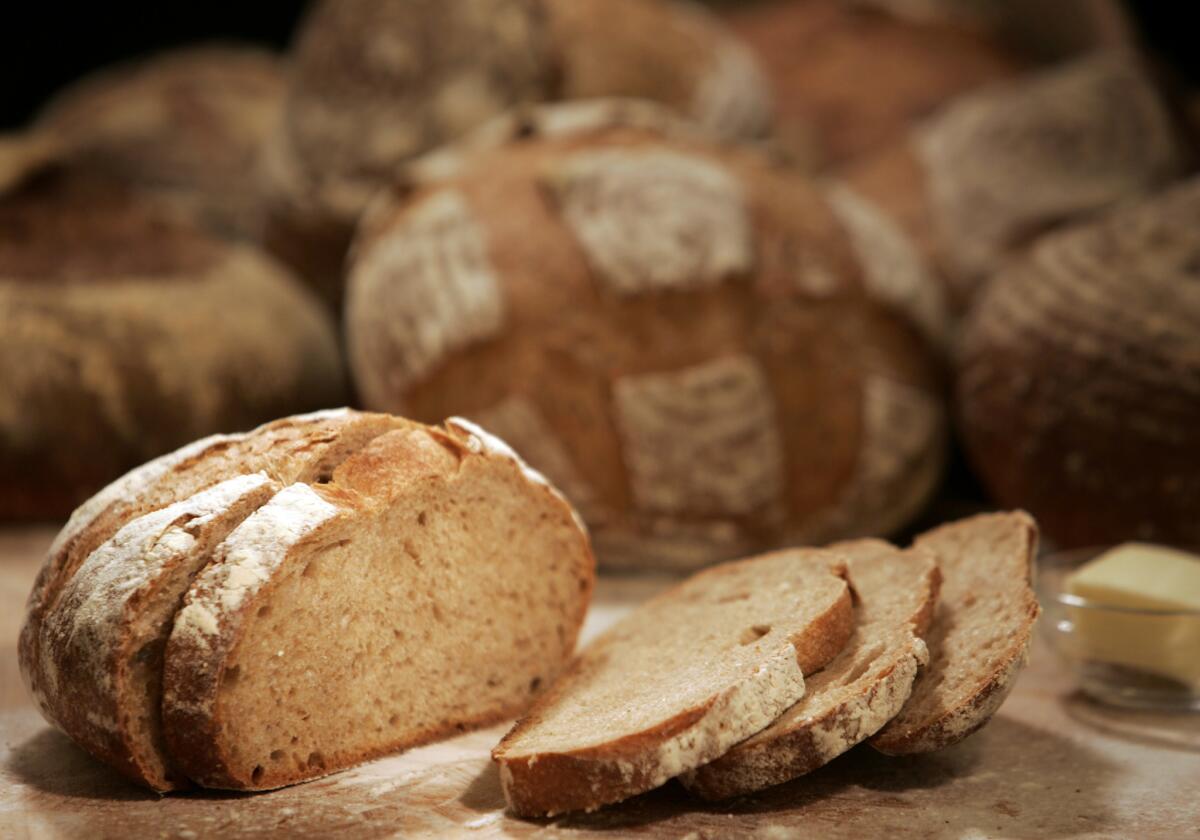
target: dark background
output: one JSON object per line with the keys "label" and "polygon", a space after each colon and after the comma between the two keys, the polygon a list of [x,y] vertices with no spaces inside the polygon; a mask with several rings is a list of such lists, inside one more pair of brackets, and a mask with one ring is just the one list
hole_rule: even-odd
{"label": "dark background", "polygon": [[[46,98],[61,86],[95,68],[144,53],[200,40],[225,39],[248,40],[284,48],[305,4],[304,0],[285,2],[196,3],[19,4],[20,12],[7,8],[0,34],[0,129],[15,129],[28,121]],[[1200,50],[1195,49],[1189,12],[1192,3],[1167,0],[1131,0],[1127,3],[1147,43],[1158,55],[1194,81],[1200,78]]]}

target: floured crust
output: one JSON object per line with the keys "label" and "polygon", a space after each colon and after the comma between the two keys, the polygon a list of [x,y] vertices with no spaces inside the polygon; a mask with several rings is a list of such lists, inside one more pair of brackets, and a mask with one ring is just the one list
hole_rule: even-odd
{"label": "floured crust", "polygon": [[147,687],[138,671],[148,672],[152,697],[157,697],[168,621],[178,607],[193,572],[205,562],[207,551],[245,516],[280,488],[262,472],[228,479],[189,498],[133,520],[88,557],[66,587],[45,622],[40,668],[51,683],[39,696],[43,711],[85,748],[136,781],[161,791],[187,785],[187,780],[173,774],[151,731],[158,725],[158,708],[146,708]]}
{"label": "floured crust", "polygon": [[[844,585],[831,587],[817,581],[845,573],[836,553],[796,550],[725,564],[701,573],[647,603],[584,651],[566,674],[505,737],[493,752],[510,809],[521,816],[544,816],[576,810],[592,810],[648,790],[719,755],[744,738],[765,727],[805,692],[803,670],[815,671],[836,655],[850,634],[852,621],[849,593]],[[683,682],[670,688],[679,698],[655,696],[653,711],[640,710],[632,696],[643,690],[641,674],[625,673],[633,653],[644,654],[669,674],[676,667]],[[805,582],[814,601],[793,604],[786,617],[773,606],[754,607],[754,594],[743,591],[757,580],[786,592],[792,575]],[[771,623],[741,629],[738,645],[707,665],[705,648],[722,644],[706,637],[714,613],[739,623],[752,617]],[[610,700],[621,708],[631,703],[629,723],[608,704],[588,703],[589,693],[610,668],[628,676],[627,698]],[[686,674],[697,667],[726,668],[736,659],[737,672],[710,694],[697,693]],[[672,634],[688,633],[699,643],[691,650],[671,652],[665,648]],[[644,639],[640,629],[647,620],[660,629]],[[691,609],[698,625],[675,623]]]}
{"label": "floured crust", "polygon": [[[715,143],[648,102],[599,101],[524,109],[408,166],[398,188],[377,201],[361,223],[348,270],[347,342],[359,390],[369,405],[432,420],[456,413],[478,417],[519,400],[536,402],[538,433],[554,445],[518,444],[534,467],[571,478],[605,564],[687,570],[787,544],[814,544],[902,528],[931,495],[942,467],[947,429],[937,357],[926,338],[940,330],[940,292],[903,236],[862,201],[834,199],[765,150]],[[406,243],[414,215],[446,193],[460,196],[487,245],[487,267],[503,304],[503,324],[493,332],[449,346],[436,355],[410,354],[374,313],[410,307],[428,281],[420,271],[396,275],[386,288],[373,280],[374,258],[392,240]],[[455,286],[454,265],[436,270],[446,289]]]}
{"label": "floured crust", "polygon": [[[849,578],[859,605],[855,632],[840,655],[819,672],[808,676],[806,696],[768,727],[710,763],[683,775],[680,780],[690,791],[712,801],[757,791],[812,771],[869,737],[898,712],[909,696],[919,668],[928,663],[928,652],[922,638],[932,619],[941,577],[933,557],[917,548],[904,552],[875,539],[833,546],[847,558]],[[900,599],[898,606],[878,603]]]}
{"label": "floured crust", "polygon": [[[93,551],[135,518],[148,514],[229,478],[261,470],[282,483],[318,479],[323,472],[332,470],[347,448],[354,448],[375,436],[408,422],[383,415],[336,409],[284,418],[243,434],[214,436],[191,443],[129,472],[79,507],[53,542],[29,596],[18,646],[19,660],[23,681],[40,709],[48,707],[47,693],[54,684],[53,675],[44,671],[46,636],[44,618],[57,602],[60,594]],[[105,639],[104,645],[116,645],[116,639]]]}
{"label": "floured crust", "polygon": [[[941,749],[960,741],[986,724],[1012,689],[1018,672],[1027,660],[1033,629],[1040,609],[1031,584],[1037,544],[1037,526],[1028,514],[1018,512],[980,515],[943,526],[919,536],[913,545],[936,556],[945,581],[942,600],[929,636],[930,665],[915,683],[912,697],[900,713],[869,741],[880,752],[894,755],[915,754]],[[994,599],[1004,614],[1000,616],[977,612],[977,604]],[[963,586],[965,575],[972,575],[971,584]],[[988,633],[981,632],[986,621]]]}

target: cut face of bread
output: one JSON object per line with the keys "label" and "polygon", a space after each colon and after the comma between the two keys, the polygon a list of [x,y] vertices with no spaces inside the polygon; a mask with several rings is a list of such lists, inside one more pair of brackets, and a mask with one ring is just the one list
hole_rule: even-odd
{"label": "cut face of bread", "polygon": [[929,660],[922,638],[932,619],[941,577],[931,553],[917,548],[903,551],[879,540],[862,540],[833,546],[846,560],[850,583],[856,597],[854,634],[839,655],[821,670],[807,677],[807,689],[803,698],[766,729],[740,743],[714,761],[680,777],[686,788],[707,799],[722,799],[755,791],[812,771],[869,737],[900,711],[909,696],[920,666]]}
{"label": "cut face of bread", "polygon": [[519,815],[534,816],[597,808],[655,787],[726,752],[733,745],[767,726],[804,694],[804,673],[815,671],[834,658],[852,631],[852,606],[840,554],[819,550],[788,550],[718,566],[696,575],[643,605],[580,654],[566,673],[493,750],[509,806]]}
{"label": "cut face of bread", "polygon": [[926,637],[931,662],[915,683],[912,695],[900,713],[869,741],[879,751],[895,755],[928,752],[954,744],[982,727],[1002,704],[1025,660],[1039,609],[1031,584],[1038,532],[1033,519],[1023,512],[978,515],[933,530],[918,537],[914,545],[934,555],[944,578],[941,595],[932,628]]}
{"label": "cut face of bread", "polygon": [[167,642],[162,722],[171,757],[188,777],[210,788],[266,789],[313,778],[373,757],[515,714],[555,678],[572,649],[590,596],[593,563],[585,535],[564,500],[500,444],[468,424],[450,421],[446,430],[418,428],[386,432],[344,461],[324,484],[293,484],[245,520],[216,550],[212,562],[194,581]]}

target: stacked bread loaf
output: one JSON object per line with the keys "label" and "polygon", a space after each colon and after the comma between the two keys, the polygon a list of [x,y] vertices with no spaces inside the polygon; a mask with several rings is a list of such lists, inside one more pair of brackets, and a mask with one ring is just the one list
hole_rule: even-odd
{"label": "stacked bread loaf", "polygon": [[64,517],[76,504],[124,470],[200,435],[247,427],[291,411],[338,403],[345,392],[332,320],[282,267],[248,246],[219,241],[192,222],[173,202],[165,203],[84,163],[60,161],[39,136],[0,146],[0,326],[7,346],[0,359],[0,518]]}
{"label": "stacked bread loaf", "polygon": [[94,74],[60,92],[43,110],[34,127],[72,150],[75,157],[95,169],[172,200],[220,232],[257,237],[263,208],[261,192],[257,187],[260,148],[275,127],[283,105],[284,79],[281,58],[261,49],[230,45],[211,45],[179,49]]}
{"label": "stacked bread loaf", "polygon": [[1190,545],[1200,542],[1200,523],[1194,507],[1200,493],[1200,233],[1200,180],[1193,178],[1154,196],[1041,239],[994,278],[979,300],[964,329],[957,388],[963,434],[971,459],[996,499],[1023,503],[1037,515],[1049,536],[1062,545],[1095,545],[1134,537]]}
{"label": "stacked bread loaf", "polygon": [[950,299],[959,308],[965,307],[981,282],[1012,251],[1046,229],[1153,189],[1181,173],[1185,158],[1167,105],[1139,59],[1126,51],[1097,53],[1024,79],[965,94],[919,125],[904,143],[857,162],[845,171],[848,181],[892,215],[927,254],[950,285]]}
{"label": "stacked bread loaf", "polygon": [[924,335],[940,332],[941,303],[912,246],[869,204],[842,187],[823,193],[797,172],[761,153],[719,144],[647,103],[602,101],[545,107],[496,121],[471,138],[412,164],[399,187],[367,215],[354,246],[348,280],[347,343],[359,393],[369,406],[424,418],[459,412],[498,432],[564,489],[589,521],[602,563],[627,566],[694,567],[774,545],[888,532],[906,524],[936,485],[945,441],[938,371]]}
{"label": "stacked bread loaf", "polygon": [[734,40],[707,11],[685,0],[476,0],[452,3],[430,2],[382,3],[371,0],[326,0],[311,9],[296,38],[293,70],[283,120],[266,153],[267,175],[274,201],[268,240],[275,252],[326,288],[331,300],[340,300],[341,267],[347,241],[361,210],[375,192],[389,184],[397,165],[454,138],[514,106],[533,102],[603,96],[630,96],[659,101],[689,115],[722,136],[754,137],[769,127],[770,107],[766,86],[749,52]]}
{"label": "stacked bread loaf", "polygon": [[319,776],[384,753],[514,715],[553,680],[571,652],[590,597],[593,564],[585,533],[567,502],[502,443],[464,420],[431,428],[398,418],[341,410],[287,418],[243,434],[207,437],[127,473],[76,511],[51,547],[32,594],[19,648],[23,678],[43,715],[91,753],[138,783],[163,792],[197,783],[222,788],[266,789]]}

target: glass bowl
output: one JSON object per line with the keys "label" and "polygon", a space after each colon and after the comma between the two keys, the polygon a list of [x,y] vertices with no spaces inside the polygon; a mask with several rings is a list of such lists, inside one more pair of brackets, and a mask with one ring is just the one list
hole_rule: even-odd
{"label": "glass bowl", "polygon": [[1097,547],[1052,553],[1040,559],[1037,583],[1038,596],[1044,612],[1039,624],[1044,637],[1077,682],[1080,690],[1095,701],[1115,706],[1163,711],[1200,711],[1200,610],[1161,610],[1112,606],[1087,600],[1068,593],[1066,583],[1071,572],[1109,548]]}

